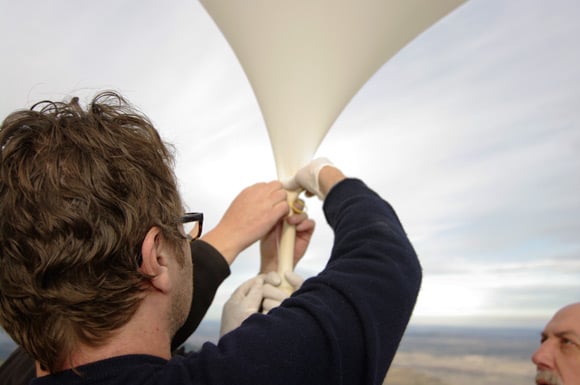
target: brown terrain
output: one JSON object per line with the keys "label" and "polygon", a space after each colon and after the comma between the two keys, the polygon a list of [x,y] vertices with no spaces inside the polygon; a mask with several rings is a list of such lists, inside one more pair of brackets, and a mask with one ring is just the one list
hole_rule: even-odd
{"label": "brown terrain", "polygon": [[535,368],[529,360],[477,355],[457,356],[435,355],[424,353],[398,353],[383,384],[388,385],[493,385],[499,384],[522,385],[534,385]]}

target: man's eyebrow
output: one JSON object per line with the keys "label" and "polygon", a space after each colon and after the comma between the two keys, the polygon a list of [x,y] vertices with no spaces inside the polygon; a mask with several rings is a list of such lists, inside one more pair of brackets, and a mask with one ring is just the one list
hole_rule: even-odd
{"label": "man's eyebrow", "polygon": [[560,338],[565,337],[573,337],[576,341],[580,341],[580,336],[575,331],[571,330],[565,330],[561,331],[554,333],[554,335]]}

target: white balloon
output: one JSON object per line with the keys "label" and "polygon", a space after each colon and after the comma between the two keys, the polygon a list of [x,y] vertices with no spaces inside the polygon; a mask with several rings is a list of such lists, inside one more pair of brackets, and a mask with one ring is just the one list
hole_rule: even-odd
{"label": "white balloon", "polygon": [[[465,0],[200,0],[233,49],[247,76],[260,106],[271,141],[279,180],[285,179],[294,175],[298,169],[310,161],[330,127],[353,96],[378,69],[404,46],[427,28],[461,4]],[[278,272],[283,278],[285,272],[293,269],[295,228],[285,223],[279,247]],[[292,292],[292,287],[284,280],[280,288]],[[297,197],[298,192],[289,192],[289,204]]]}
{"label": "white balloon", "polygon": [[353,96],[380,67],[410,41],[442,17],[465,1],[463,0],[232,0],[201,0],[202,4],[217,24],[237,56],[251,84],[261,109],[269,134],[280,180],[292,176],[299,168],[309,162],[332,124]]}

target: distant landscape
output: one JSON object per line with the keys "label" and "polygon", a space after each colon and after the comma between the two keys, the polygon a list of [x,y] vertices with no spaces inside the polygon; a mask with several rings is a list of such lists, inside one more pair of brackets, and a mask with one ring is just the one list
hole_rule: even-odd
{"label": "distant landscape", "polygon": [[[493,385],[500,383],[515,385],[533,385],[535,369],[529,358],[539,345],[539,330],[531,329],[450,327],[432,326],[410,326],[405,335],[384,384],[391,385]],[[214,321],[202,323],[196,332],[188,341],[187,346],[188,350],[197,350],[206,341],[216,342],[218,335],[219,323]],[[5,360],[16,345],[0,330],[0,361]]]}
{"label": "distant landscape", "polygon": [[535,368],[529,359],[539,344],[539,330],[533,329],[491,328],[473,328],[416,326],[410,327],[405,335],[384,384],[393,385],[487,385],[495,384],[528,385],[534,384]]}

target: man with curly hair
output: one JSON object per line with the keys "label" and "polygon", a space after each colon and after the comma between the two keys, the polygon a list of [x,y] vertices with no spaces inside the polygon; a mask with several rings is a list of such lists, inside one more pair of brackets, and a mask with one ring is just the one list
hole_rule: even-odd
{"label": "man with curly hair", "polygon": [[[102,93],[84,111],[75,97],[68,103],[45,102],[7,116],[0,129],[0,325],[37,363],[37,377],[32,384],[314,384],[381,384],[410,317],[420,285],[421,269],[415,253],[392,207],[359,180],[348,178],[324,158],[307,164],[290,181],[258,183],[240,192],[216,227],[198,240],[199,230],[186,234],[182,225],[186,222],[202,220],[200,213],[184,213],[172,168],[172,154],[148,119],[115,93]],[[299,233],[309,226],[302,215],[289,215],[286,189],[304,189],[323,200],[326,217],[336,235],[329,262],[320,274],[304,282],[301,289],[268,314],[254,313],[238,328],[224,335],[217,345],[205,344],[199,352],[171,357],[171,341],[186,321],[192,304],[193,272],[190,243],[199,241],[208,252],[217,252],[230,264],[240,252],[259,240],[270,246],[282,221],[297,225]],[[310,240],[311,229],[296,238],[296,251],[302,254]],[[257,280],[251,286],[259,289],[264,282]]]}

